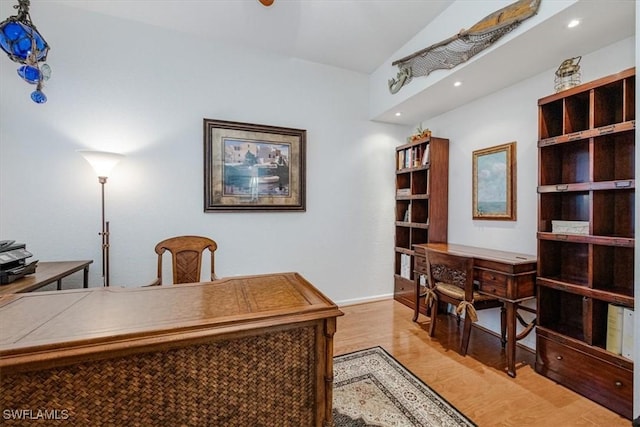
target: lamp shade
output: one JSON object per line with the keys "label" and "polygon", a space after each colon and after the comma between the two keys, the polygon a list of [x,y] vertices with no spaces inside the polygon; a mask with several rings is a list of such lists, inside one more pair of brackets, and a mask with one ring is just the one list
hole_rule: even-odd
{"label": "lamp shade", "polygon": [[78,150],[78,153],[82,155],[91,165],[94,169],[98,177],[108,177],[111,170],[124,156],[124,155],[116,153],[97,151],[83,150]]}

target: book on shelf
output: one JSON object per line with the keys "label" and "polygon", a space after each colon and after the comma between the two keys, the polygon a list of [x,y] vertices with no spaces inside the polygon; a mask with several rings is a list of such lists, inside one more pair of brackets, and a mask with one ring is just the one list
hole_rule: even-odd
{"label": "book on shelf", "polygon": [[623,313],[624,307],[612,303],[608,304],[607,321],[606,350],[616,354],[621,354],[622,350],[623,328]]}
{"label": "book on shelf", "polygon": [[410,196],[411,194],[411,188],[399,188],[396,190],[397,196]]}
{"label": "book on shelf", "polygon": [[634,310],[626,307],[623,308],[622,337],[622,344],[621,346],[622,356],[631,360],[633,360],[634,332]]}
{"label": "book on shelf", "polygon": [[422,165],[426,165],[430,162],[429,161],[430,144],[427,144],[424,149],[422,156]]}
{"label": "book on shelf", "polygon": [[400,170],[404,168],[405,161],[404,156],[405,153],[404,150],[400,150],[402,151],[398,151],[397,156],[398,160],[397,169]]}
{"label": "book on shelf", "polygon": [[421,165],[421,161],[423,156],[423,151],[422,146],[418,146],[414,148],[413,165],[415,167],[417,167]]}
{"label": "book on shelf", "polygon": [[397,153],[397,169],[399,170],[407,168],[420,167],[418,166],[425,165],[428,160],[428,144],[425,148],[418,146],[412,147],[400,150]]}
{"label": "book on shelf", "polygon": [[401,254],[400,276],[406,279],[410,279],[411,263],[411,259],[410,255],[405,254]]}
{"label": "book on shelf", "polygon": [[407,208],[407,210],[405,212],[404,221],[406,222],[410,222],[411,220],[411,206],[410,204]]}

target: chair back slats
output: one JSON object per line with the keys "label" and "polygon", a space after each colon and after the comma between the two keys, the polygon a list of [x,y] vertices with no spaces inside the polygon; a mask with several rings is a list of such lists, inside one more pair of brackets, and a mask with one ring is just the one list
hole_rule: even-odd
{"label": "chair back slats", "polygon": [[428,249],[427,252],[427,270],[429,273],[426,277],[431,288],[435,287],[436,282],[442,282],[454,285],[464,290],[466,300],[471,301],[473,297],[473,258],[447,254]]}
{"label": "chair back slats", "polygon": [[201,258],[200,253],[193,251],[188,251],[187,250],[173,254],[174,263],[173,278],[174,283],[192,283],[200,281],[201,267]]}
{"label": "chair back slats", "polygon": [[162,284],[162,263],[163,255],[167,250],[171,253],[173,277],[173,284],[198,282],[201,280],[202,262],[202,256],[205,250],[209,249],[211,256],[211,280],[215,280],[215,264],[214,253],[217,248],[217,243],[213,240],[209,238],[198,236],[178,236],[163,240],[156,245],[155,251],[158,256],[158,284]]}

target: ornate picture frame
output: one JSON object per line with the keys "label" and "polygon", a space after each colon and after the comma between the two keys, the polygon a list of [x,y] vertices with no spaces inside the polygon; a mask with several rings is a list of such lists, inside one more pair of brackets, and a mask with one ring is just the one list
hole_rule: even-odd
{"label": "ornate picture frame", "polygon": [[263,125],[207,119],[203,119],[204,142],[204,212],[273,211],[306,211],[306,130]]}
{"label": "ornate picture frame", "polygon": [[473,219],[484,220],[505,220],[516,221],[516,141],[475,151],[473,151],[473,200],[472,204],[473,214]]}

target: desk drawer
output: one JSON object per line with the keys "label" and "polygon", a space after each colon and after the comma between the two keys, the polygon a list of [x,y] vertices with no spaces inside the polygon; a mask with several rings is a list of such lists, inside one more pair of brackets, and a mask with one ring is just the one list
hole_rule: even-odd
{"label": "desk drawer", "polygon": [[538,333],[537,340],[536,371],[622,415],[631,418],[632,412],[633,371],[582,351],[580,348],[581,344],[572,342],[560,342],[552,336],[546,337]]}
{"label": "desk drawer", "polygon": [[415,265],[414,267],[416,272],[424,274],[428,274],[427,267],[426,258],[417,254],[416,254],[415,258],[414,256]]}
{"label": "desk drawer", "polygon": [[508,279],[506,275],[488,270],[477,270],[477,276],[476,278],[479,282],[479,290],[496,296],[503,297],[507,297],[507,287]]}

